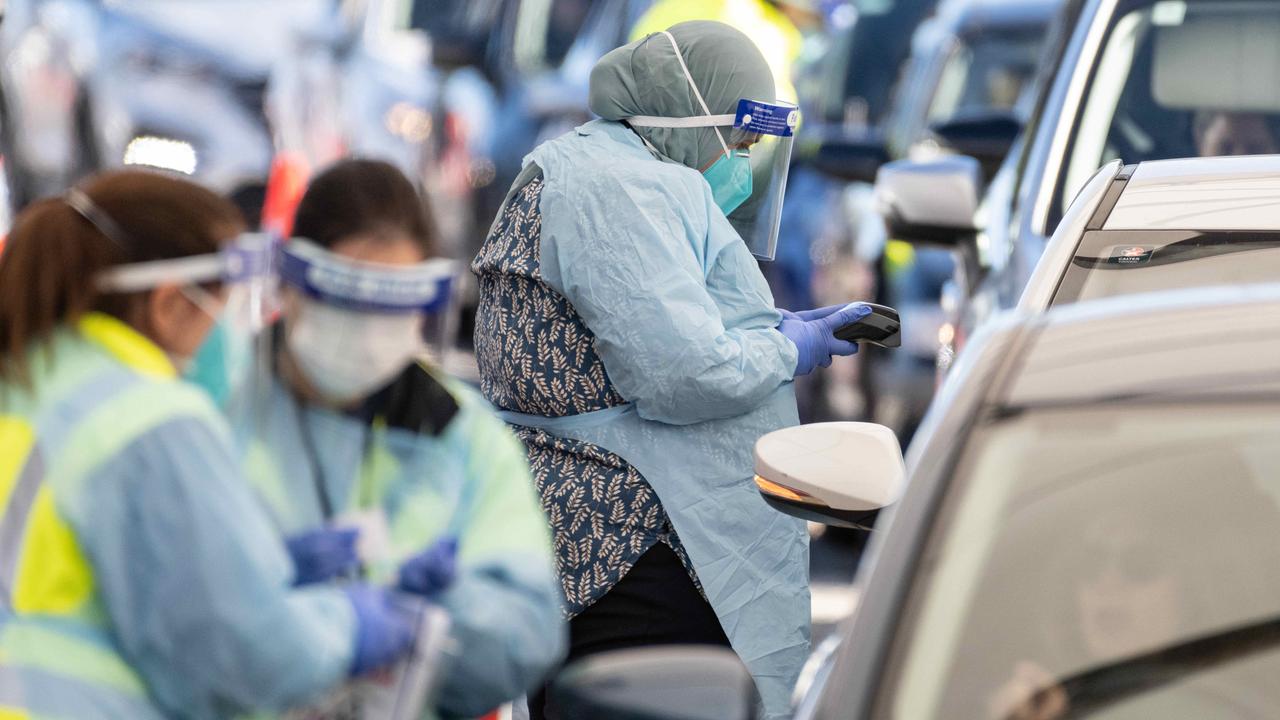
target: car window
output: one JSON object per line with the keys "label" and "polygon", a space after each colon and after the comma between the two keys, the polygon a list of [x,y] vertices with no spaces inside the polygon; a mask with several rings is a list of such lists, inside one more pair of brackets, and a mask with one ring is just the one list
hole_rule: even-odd
{"label": "car window", "polygon": [[1094,231],[1086,233],[1052,301],[1053,305],[1138,293],[1219,285],[1235,285],[1273,282],[1280,277],[1280,233],[1237,232],[1227,233],[1203,233],[1191,231]]}
{"label": "car window", "polygon": [[466,36],[487,33],[495,24],[502,6],[502,0],[403,0],[404,8],[398,21],[398,29],[411,29],[424,31],[433,38],[444,38],[461,35]]}
{"label": "car window", "polygon": [[1023,33],[991,34],[980,35],[958,46],[945,63],[927,113],[929,122],[940,122],[968,113],[988,111],[1013,111],[1034,75],[1043,40],[1043,29]]}
{"label": "car window", "polygon": [[[1142,654],[1280,615],[1280,404],[1205,402],[1025,410],[979,430],[961,459],[910,589],[875,716],[906,719],[1037,717],[1021,702],[1039,687],[1052,692],[1059,681]],[[1224,664],[1108,708],[1101,718],[1264,718],[1280,706],[1280,653],[1269,653],[1242,663]]]}
{"label": "car window", "polygon": [[526,0],[520,3],[517,17],[514,50],[516,66],[522,74],[530,75],[557,68],[564,60],[583,26],[592,7],[592,0]]}
{"label": "car window", "polygon": [[859,13],[853,25],[836,37],[823,70],[822,90],[816,103],[818,115],[828,122],[856,127],[877,127],[887,114],[894,87],[901,77],[901,70],[910,53],[912,32],[933,10],[939,0],[859,0],[855,5]]}
{"label": "car window", "polygon": [[1255,0],[1146,0],[1122,3],[1106,35],[1069,142],[1063,175],[1058,180],[1049,226],[1056,226],[1067,204],[1098,167],[1117,157],[1126,163],[1180,157],[1265,154],[1280,152],[1280,87],[1271,73],[1258,71],[1262,67],[1274,67],[1280,55],[1280,4]]}

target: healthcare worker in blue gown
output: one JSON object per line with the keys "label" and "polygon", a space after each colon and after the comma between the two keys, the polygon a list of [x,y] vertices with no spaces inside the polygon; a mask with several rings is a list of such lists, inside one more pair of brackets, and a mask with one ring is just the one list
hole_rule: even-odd
{"label": "healthcare worker in blue gown", "polygon": [[361,576],[431,600],[449,613],[451,645],[432,716],[459,718],[480,716],[539,684],[562,657],[565,643],[550,537],[521,445],[477,392],[442,373],[427,351],[440,352],[457,262],[436,257],[435,232],[423,203],[410,181],[391,164],[370,160],[344,160],[313,179],[298,208],[293,238],[283,246],[280,267],[283,314],[275,330],[258,401],[236,427],[251,431],[248,474],[293,555],[302,582],[316,586]]}
{"label": "healthcare worker in blue gown", "polygon": [[298,588],[290,558],[242,473],[225,419],[192,377],[224,395],[241,386],[247,349],[270,265],[270,245],[259,236],[244,236],[239,211],[214,193],[188,182],[150,172],[124,171],[92,178],[62,197],[38,201],[21,214],[0,260],[0,717],[140,720],[222,718],[307,704],[350,677],[387,665],[411,649],[413,626],[384,589],[363,585]]}
{"label": "healthcare worker in blue gown", "polygon": [[[834,338],[832,331],[869,313],[863,304],[792,313],[777,309],[756,262],[773,254],[791,135],[799,119],[795,108],[777,102],[770,68],[748,37],[722,23],[689,21],[614,50],[601,60],[590,77],[590,109],[601,117],[533,150],[472,266],[482,293],[475,337],[483,391],[524,441],[555,536],[558,568],[570,618],[570,660],[604,650],[661,643],[730,644],[751,671],[769,718],[783,717],[809,644],[808,546],[804,523],[768,508],[752,483],[753,444],[763,434],[798,422],[792,380],[858,348]],[[537,698],[530,707],[534,718],[555,715]]]}

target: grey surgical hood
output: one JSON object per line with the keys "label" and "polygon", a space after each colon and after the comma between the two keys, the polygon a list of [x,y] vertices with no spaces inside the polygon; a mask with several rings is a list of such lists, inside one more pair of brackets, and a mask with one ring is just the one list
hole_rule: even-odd
{"label": "grey surgical hood", "polygon": [[[659,32],[611,51],[596,64],[589,81],[589,110],[607,120],[619,121],[634,116],[686,117],[705,115],[681,68],[670,40]],[[740,99],[773,101],[776,96],[772,72],[758,48],[747,35],[723,23],[711,21],[691,21],[672,26],[669,31],[674,37],[690,73],[712,114],[734,114]],[[636,127],[636,131],[666,157],[700,171],[723,153],[713,128],[672,128]],[[727,141],[729,127],[720,128]]]}

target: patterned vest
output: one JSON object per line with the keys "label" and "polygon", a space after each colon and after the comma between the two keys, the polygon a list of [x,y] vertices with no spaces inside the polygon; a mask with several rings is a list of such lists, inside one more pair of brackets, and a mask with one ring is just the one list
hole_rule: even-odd
{"label": "patterned vest", "polygon": [[[476,319],[476,352],[484,396],[499,409],[556,418],[606,409],[626,403],[611,383],[594,347],[594,337],[567,300],[540,280],[541,215],[538,207],[543,185],[540,172],[510,195],[471,268],[479,279],[480,301]],[[641,556],[657,542],[665,542],[676,552],[696,585],[696,577],[657,496],[639,472],[620,457],[591,444],[559,438],[537,428],[513,428],[528,450],[531,468],[554,533],[558,568],[570,618],[590,606],[618,582]]]}

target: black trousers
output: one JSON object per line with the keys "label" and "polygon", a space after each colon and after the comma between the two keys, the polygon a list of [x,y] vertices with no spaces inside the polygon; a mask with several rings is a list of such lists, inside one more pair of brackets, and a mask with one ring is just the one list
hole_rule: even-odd
{"label": "black trousers", "polygon": [[[696,644],[729,646],[729,642],[712,608],[698,591],[677,556],[666,544],[658,543],[646,552],[617,584],[597,602],[572,619],[569,624],[570,644],[566,664],[590,655],[611,650],[665,644]],[[548,700],[545,688],[530,699],[530,720],[558,720],[558,712]]]}

